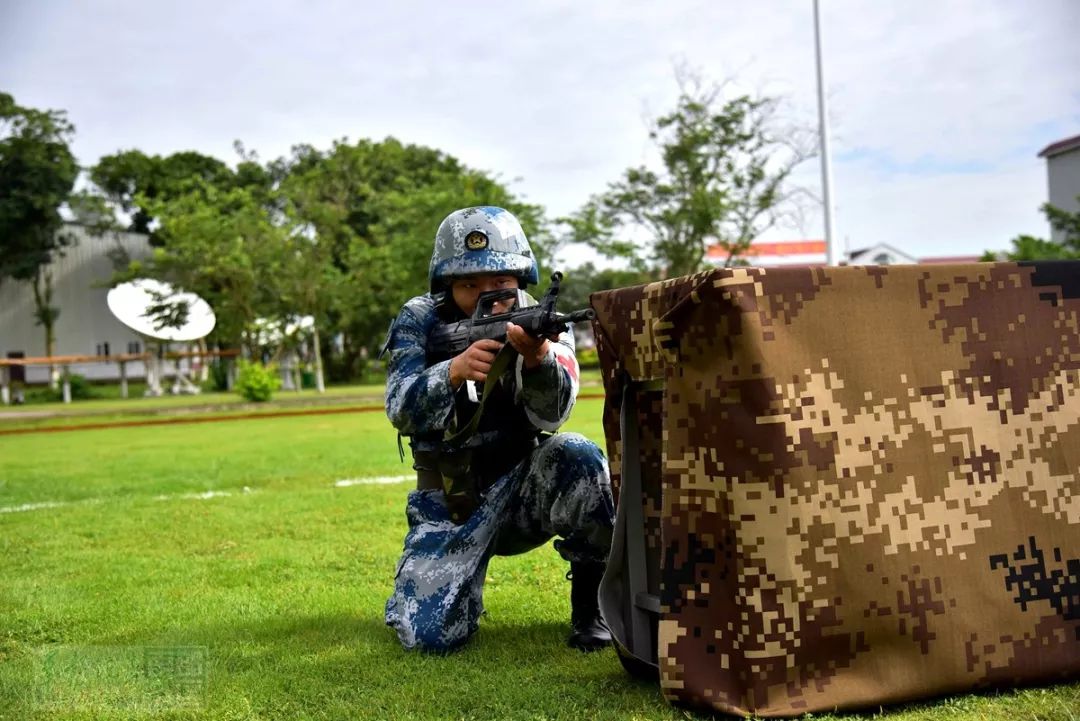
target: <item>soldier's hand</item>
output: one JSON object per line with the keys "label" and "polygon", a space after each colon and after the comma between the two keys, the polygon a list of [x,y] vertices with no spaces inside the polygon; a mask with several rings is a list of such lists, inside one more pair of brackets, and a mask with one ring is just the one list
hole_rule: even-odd
{"label": "soldier's hand", "polygon": [[537,367],[542,361],[549,351],[549,338],[535,338],[518,325],[507,322],[507,340],[523,358],[525,368],[531,369]]}
{"label": "soldier's hand", "polygon": [[451,360],[450,369],[450,383],[455,390],[461,386],[464,381],[469,380],[484,382],[497,354],[504,344],[490,339],[482,339],[473,343],[465,350]]}

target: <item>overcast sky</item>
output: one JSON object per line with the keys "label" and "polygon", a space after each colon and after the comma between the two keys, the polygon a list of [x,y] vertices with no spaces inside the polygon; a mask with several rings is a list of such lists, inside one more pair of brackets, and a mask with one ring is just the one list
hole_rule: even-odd
{"label": "overcast sky", "polygon": [[[83,166],[122,148],[162,154],[191,149],[234,163],[236,138],[265,159],[278,158],[299,142],[326,148],[334,138],[397,138],[442,149],[471,166],[499,174],[521,197],[544,206],[551,216],[569,213],[632,165],[652,161],[644,120],[670,109],[677,93],[673,65],[682,61],[716,79],[734,77],[745,88],[786,97],[793,120],[816,124],[812,0],[453,2],[181,2],[0,0],[0,87],[23,105],[67,110],[78,131],[73,148]],[[821,0],[832,132],[838,234],[854,249],[884,242],[917,257],[971,254],[1005,246],[1018,233],[1048,234],[1038,207],[1048,197],[1045,161],[1035,156],[1048,143],[1080,133],[1080,0]],[[808,216],[803,227],[775,230],[766,239],[822,238],[821,214]],[[800,177],[818,191],[821,177],[815,160]]]}

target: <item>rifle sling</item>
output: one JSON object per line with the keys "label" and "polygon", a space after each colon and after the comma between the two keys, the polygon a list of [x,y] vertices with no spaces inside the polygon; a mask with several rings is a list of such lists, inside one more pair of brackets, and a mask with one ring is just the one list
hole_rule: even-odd
{"label": "rifle sling", "polygon": [[452,432],[448,429],[440,456],[440,471],[445,500],[452,521],[459,525],[467,521],[479,504],[482,493],[472,466],[472,449],[466,448],[465,444],[476,432],[487,402],[496,384],[518,353],[507,343],[497,355],[487,375],[482,395],[469,423],[459,430]]}
{"label": "rifle sling", "polygon": [[443,444],[455,448],[462,448],[467,441],[474,435],[478,427],[487,401],[495,385],[518,354],[510,344],[506,343],[496,356],[487,375],[482,394],[477,408],[466,426],[455,432],[448,432]]}

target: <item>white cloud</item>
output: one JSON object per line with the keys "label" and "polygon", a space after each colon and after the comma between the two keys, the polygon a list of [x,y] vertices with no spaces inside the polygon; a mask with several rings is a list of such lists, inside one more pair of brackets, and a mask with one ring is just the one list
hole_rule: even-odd
{"label": "white cloud", "polygon": [[[191,148],[232,160],[232,141],[237,138],[269,159],[302,142],[324,147],[337,137],[395,137],[440,148],[471,165],[499,173],[520,193],[557,214],[568,213],[630,166],[650,159],[643,116],[663,112],[674,99],[673,61],[680,58],[717,79],[735,74],[744,87],[788,95],[793,115],[811,125],[816,119],[810,0],[629,2],[443,3],[426,0],[384,7],[346,2],[284,3],[8,3],[0,20],[0,85],[28,105],[66,108],[79,129],[75,149],[84,164],[123,147],[162,153]],[[987,247],[1003,247],[1016,232],[1045,233],[1037,207],[1045,198],[1045,166],[1035,155],[1045,143],[1080,132],[1080,46],[1072,36],[1080,23],[1080,4],[1070,0],[950,0],[822,1],[833,130],[838,225],[855,246],[886,242],[915,255],[976,253]],[[820,217],[811,217],[805,232],[820,236]],[[808,166],[802,176],[816,187],[817,169]]]}

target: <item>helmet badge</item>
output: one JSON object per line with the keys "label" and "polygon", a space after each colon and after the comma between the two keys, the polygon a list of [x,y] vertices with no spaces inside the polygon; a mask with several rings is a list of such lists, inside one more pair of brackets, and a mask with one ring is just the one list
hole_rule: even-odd
{"label": "helmet badge", "polygon": [[487,235],[479,230],[473,230],[465,238],[465,244],[467,249],[473,251],[479,251],[487,248],[489,243]]}

